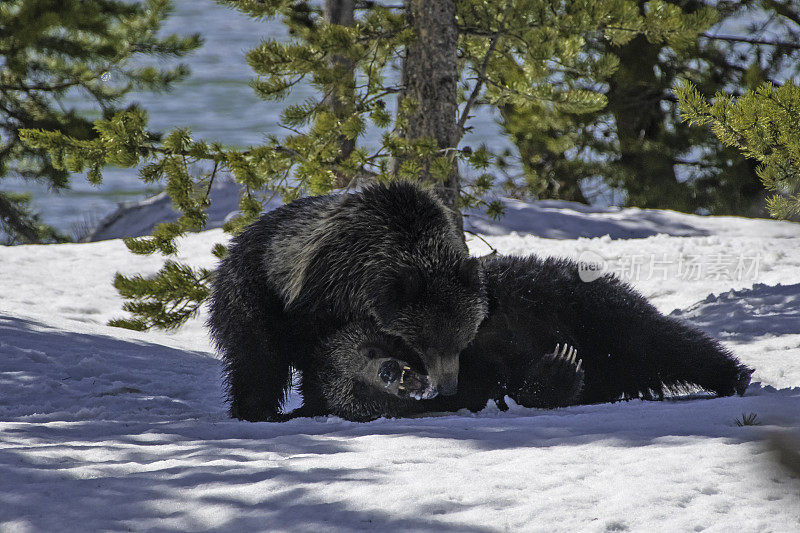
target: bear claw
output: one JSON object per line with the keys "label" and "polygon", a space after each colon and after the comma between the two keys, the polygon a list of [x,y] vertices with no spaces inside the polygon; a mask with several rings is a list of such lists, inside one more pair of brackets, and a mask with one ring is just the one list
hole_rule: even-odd
{"label": "bear claw", "polygon": [[565,343],[563,346],[559,343],[551,354],[547,355],[553,359],[562,359],[566,362],[572,365],[576,365],[576,372],[580,370],[582,363],[582,359],[577,359],[578,352],[577,349]]}

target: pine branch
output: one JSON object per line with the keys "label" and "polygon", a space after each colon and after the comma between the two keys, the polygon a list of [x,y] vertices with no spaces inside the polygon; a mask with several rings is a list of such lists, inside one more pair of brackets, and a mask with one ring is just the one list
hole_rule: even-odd
{"label": "pine branch", "polygon": [[800,50],[800,43],[795,43],[784,41],[775,41],[727,35],[714,35],[706,32],[700,35],[700,37],[711,40],[716,40],[737,43],[742,43],[758,45],[771,46],[793,49]]}
{"label": "pine branch", "polygon": [[[95,160],[95,154],[68,154],[63,150],[54,156],[66,156],[70,164],[65,166],[63,160],[54,161],[52,151],[26,145],[22,139],[21,130],[50,130],[80,142],[96,139],[89,116],[113,114],[122,96],[131,90],[164,90],[187,74],[185,67],[167,68],[143,65],[133,59],[143,56],[183,56],[202,44],[199,36],[180,37],[161,33],[162,23],[171,10],[169,0],[152,0],[140,2],[95,0],[67,0],[59,2],[11,2],[12,8],[0,10],[0,133],[3,147],[10,147],[0,161],[0,179],[21,165],[25,169],[13,174],[24,179],[36,179],[58,189],[68,185],[69,173],[65,171],[66,166],[75,167],[81,158]],[[24,232],[20,221],[27,217],[38,234],[38,240],[55,240],[63,238],[39,222],[35,214],[29,214],[25,208],[16,217],[6,209],[6,229],[20,240],[33,241],[31,231]],[[61,97],[70,89],[80,89],[85,102],[81,110],[65,104]]]}
{"label": "pine branch", "polygon": [[78,80],[49,85],[45,84],[34,84],[30,85],[22,84],[6,84],[0,83],[0,91],[22,91],[27,92],[36,91],[53,92],[80,85],[81,85],[85,82]]}
{"label": "pine branch", "polygon": [[0,220],[27,243],[37,243],[41,242],[40,236],[35,224],[24,216],[24,215],[4,194],[0,192]]}
{"label": "pine branch", "polygon": [[721,167],[717,164],[708,163],[700,161],[692,161],[679,158],[673,158],[672,160],[673,164],[679,165],[692,166],[703,168],[717,169]]}
{"label": "pine branch", "polygon": [[[218,161],[213,155],[199,155],[188,150],[175,150],[153,145],[140,144],[137,148],[142,155],[162,154],[163,155],[175,155],[185,157],[191,157],[197,160]],[[298,159],[302,157],[300,153],[290,148],[280,145],[274,145],[267,147],[260,147],[261,150],[266,149]],[[253,154],[253,150],[245,150],[237,153],[240,155],[246,157]]]}

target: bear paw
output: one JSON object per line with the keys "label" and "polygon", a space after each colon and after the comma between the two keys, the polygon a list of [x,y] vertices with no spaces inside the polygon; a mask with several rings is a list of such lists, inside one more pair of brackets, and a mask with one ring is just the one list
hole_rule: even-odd
{"label": "bear paw", "polygon": [[752,374],[754,369],[739,364],[734,374],[729,374],[729,379],[726,379],[722,385],[711,386],[706,388],[721,397],[730,396],[737,394],[742,397],[750,383]]}
{"label": "bear paw", "polygon": [[547,408],[561,407],[577,404],[584,385],[584,371],[582,367],[582,360],[578,358],[578,351],[573,347],[559,344],[552,353],[547,354],[531,365],[527,372],[522,385],[515,395],[511,395],[517,403],[526,407]]}

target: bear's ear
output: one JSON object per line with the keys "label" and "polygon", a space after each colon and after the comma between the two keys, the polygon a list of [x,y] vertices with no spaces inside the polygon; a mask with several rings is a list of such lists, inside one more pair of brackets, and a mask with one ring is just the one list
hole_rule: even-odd
{"label": "bear's ear", "polygon": [[480,287],[480,276],[479,272],[480,264],[478,258],[470,258],[459,264],[457,272],[457,279],[459,283],[468,288],[472,289],[476,289]]}

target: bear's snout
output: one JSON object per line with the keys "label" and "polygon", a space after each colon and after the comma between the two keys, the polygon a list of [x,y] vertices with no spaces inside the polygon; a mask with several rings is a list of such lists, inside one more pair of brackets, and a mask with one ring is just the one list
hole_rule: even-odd
{"label": "bear's snout", "polygon": [[440,352],[426,352],[425,364],[431,387],[437,395],[450,396],[454,395],[457,391],[459,367],[459,360],[458,353],[454,354],[443,354]]}
{"label": "bear's snout", "polygon": [[457,375],[446,381],[440,382],[437,388],[438,393],[444,396],[451,396],[456,394],[457,390]]}

